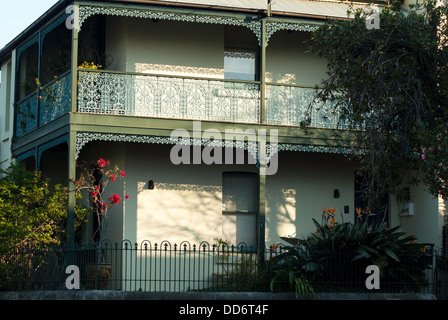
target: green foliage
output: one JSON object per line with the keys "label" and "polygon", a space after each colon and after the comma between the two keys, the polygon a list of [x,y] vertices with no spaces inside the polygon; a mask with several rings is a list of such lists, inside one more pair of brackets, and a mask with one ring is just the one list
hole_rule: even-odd
{"label": "green foliage", "polygon": [[[39,254],[40,250],[55,245],[63,244],[66,239],[66,229],[68,206],[68,197],[67,188],[57,185],[52,186],[49,180],[43,179],[40,172],[28,172],[19,165],[13,164],[5,171],[0,171],[0,290],[16,290],[21,289],[14,284],[22,283],[22,279],[38,278],[41,267],[49,263],[49,255]],[[86,217],[89,211],[76,204],[75,209],[75,230],[82,228],[86,221]],[[77,197],[78,202],[81,197]]]}
{"label": "green foliage", "polygon": [[399,255],[417,255],[421,249],[421,245],[415,243],[416,238],[413,236],[405,236],[405,233],[399,231],[399,226],[388,228],[385,221],[375,224],[369,224],[369,211],[363,213],[360,209],[357,209],[358,219],[355,223],[347,222],[327,224],[319,224],[314,218],[313,221],[316,226],[318,231],[310,236],[303,244],[311,252],[315,254],[349,254],[353,255],[352,261],[365,258],[372,264],[377,265],[380,269],[384,269],[388,264],[388,260],[392,259],[399,262]]}
{"label": "green foliage", "polygon": [[[351,132],[354,144],[353,156],[361,162],[361,171],[368,177],[366,187],[370,209],[374,209],[384,192],[391,191],[400,197],[401,185],[409,169],[419,169],[431,174],[421,177],[425,183],[432,183],[431,191],[436,195],[445,188],[446,174],[440,179],[434,178],[433,166],[421,166],[421,148],[433,146],[436,142],[435,136],[439,133],[445,134],[447,129],[448,109],[448,27],[446,20],[448,10],[446,6],[436,6],[436,1],[430,0],[421,5],[411,6],[411,10],[403,10],[399,1],[395,2],[380,11],[380,29],[366,29],[366,14],[361,11],[353,10],[353,19],[343,20],[329,20],[313,34],[313,45],[309,51],[328,61],[328,77],[320,84],[316,98],[320,102],[327,102]],[[442,165],[446,171],[446,156],[439,153],[440,157],[433,163]],[[313,109],[316,104],[309,106]]]}
{"label": "green foliage", "polygon": [[213,251],[216,250],[217,256],[217,264],[219,272],[214,275],[219,279],[216,280],[217,286],[213,288],[225,291],[232,291],[236,292],[251,291],[257,288],[259,280],[261,280],[258,273],[256,255],[244,245],[237,246],[233,245],[229,245],[228,241],[221,238],[215,238],[215,243],[213,246]]}
{"label": "green foliage", "polygon": [[315,298],[314,290],[311,284],[305,277],[306,273],[301,268],[301,264],[296,262],[292,255],[282,255],[274,258],[269,262],[270,269],[268,270],[271,279],[270,288],[271,292],[280,291],[290,291],[294,292],[296,296],[310,294]]}
{"label": "green foliage", "polygon": [[[67,189],[59,185],[51,186],[50,181],[42,179],[40,172],[29,172],[18,165],[12,165],[10,168],[2,172],[3,176],[0,180],[0,250],[7,251],[23,247],[31,246],[44,245],[63,242],[65,239],[65,226],[67,217],[68,205]],[[76,210],[76,227],[82,227],[88,211],[77,206]]]}
{"label": "green foliage", "polygon": [[379,267],[382,278],[385,282],[392,282],[408,287],[414,287],[424,283],[424,270],[426,266],[421,259],[427,256],[422,250],[422,245],[415,242],[416,238],[399,231],[399,227],[388,228],[385,222],[374,224],[369,223],[369,212],[362,212],[357,208],[358,219],[355,223],[345,222],[337,223],[334,218],[326,219],[332,212],[325,209],[323,215],[322,224],[312,219],[318,230],[305,239],[287,237],[281,238],[287,243],[291,245],[285,253],[276,257],[275,260],[287,270],[309,281],[311,285],[324,286],[334,283],[335,287],[345,284],[349,286],[354,285],[348,289],[365,289],[364,281],[366,277],[365,270],[368,265],[375,265]]}

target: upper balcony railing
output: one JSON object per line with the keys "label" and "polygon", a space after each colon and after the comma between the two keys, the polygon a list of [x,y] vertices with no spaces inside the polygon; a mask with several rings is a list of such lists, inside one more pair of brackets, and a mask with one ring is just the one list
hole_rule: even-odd
{"label": "upper balcony railing", "polygon": [[69,112],[71,107],[71,72],[66,72],[43,87],[43,89],[37,88],[34,92],[18,103],[16,105],[16,136],[21,136],[30,132],[37,128],[46,124]]}
{"label": "upper balcony railing", "polygon": [[[213,121],[238,123],[300,126],[305,119],[310,119],[309,127],[318,128],[345,128],[338,121],[338,116],[331,113],[329,108],[325,106],[310,108],[316,89],[297,85],[267,84],[265,95],[266,109],[265,122],[261,122],[261,82],[173,76],[79,69],[78,74],[78,85],[77,112],[84,113],[119,115],[173,119],[179,119]],[[21,136],[55,119],[71,110],[71,74],[67,73],[46,86],[45,92],[36,92],[17,104],[17,124],[16,135]],[[44,96],[47,91],[52,92],[52,100]]]}
{"label": "upper balcony railing", "polygon": [[153,75],[139,74],[135,73],[129,74],[106,72],[79,71],[78,112],[109,114],[178,119],[206,120],[251,123],[259,123],[260,86],[257,82],[234,81]]}
{"label": "upper balcony railing", "polygon": [[313,100],[316,92],[316,88],[296,85],[274,84],[268,84],[266,87],[266,120],[267,124],[293,126],[302,126],[306,120],[310,120],[309,126],[315,128],[338,128],[343,129],[347,127],[343,124],[339,122],[339,117],[333,114],[330,105],[321,103],[317,106]]}

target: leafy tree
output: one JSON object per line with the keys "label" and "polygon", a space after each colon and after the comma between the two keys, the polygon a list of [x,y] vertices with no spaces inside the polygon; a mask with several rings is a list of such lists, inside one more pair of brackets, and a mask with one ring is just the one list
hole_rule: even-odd
{"label": "leafy tree", "polygon": [[[380,12],[380,29],[366,28],[366,12],[353,10],[351,20],[329,20],[314,33],[311,52],[328,60],[328,77],[320,84],[315,100],[330,105],[332,112],[339,115],[341,124],[346,125],[353,142],[353,157],[360,161],[360,170],[366,178],[364,184],[370,208],[374,208],[380,201],[381,196],[388,190],[400,198],[402,189],[402,182],[410,183],[420,181],[424,182],[435,196],[440,194],[447,199],[447,152],[443,148],[448,147],[447,143],[441,143],[448,133],[448,54],[447,45],[448,27],[446,21],[448,10],[446,6],[437,6],[435,0],[430,0],[421,5],[417,5],[404,9],[400,1],[393,2]],[[406,180],[409,170],[423,173]],[[431,157],[425,152],[432,146]],[[422,161],[429,157],[431,161]]]}
{"label": "leafy tree", "polygon": [[[28,172],[19,165],[13,164],[5,171],[1,171],[2,176],[0,179],[0,250],[7,251],[28,246],[44,245],[63,242],[66,237],[66,224],[68,208],[68,198],[67,189],[59,185],[51,186],[50,181],[43,179],[40,172]],[[75,227],[80,228],[84,223],[88,210],[76,206],[76,223]]]}

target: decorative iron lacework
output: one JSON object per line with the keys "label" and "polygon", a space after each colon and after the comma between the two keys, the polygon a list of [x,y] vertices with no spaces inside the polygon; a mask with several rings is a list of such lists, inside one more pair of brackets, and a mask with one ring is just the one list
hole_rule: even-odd
{"label": "decorative iron lacework", "polygon": [[297,31],[313,32],[318,29],[318,26],[312,24],[300,23],[292,23],[286,22],[270,21],[268,20],[266,23],[266,33],[265,46],[267,47],[269,41],[272,35],[276,32],[280,30]]}
{"label": "decorative iron lacework", "polygon": [[65,143],[69,144],[69,134],[65,134],[61,136],[45,143],[41,145],[36,148],[31,149],[17,156],[16,159],[19,161],[21,161],[31,157],[36,157],[36,153],[37,155],[37,167],[39,171],[41,169],[40,164],[41,166],[42,155],[45,151],[63,143]]}
{"label": "decorative iron lacework", "polygon": [[232,122],[259,123],[260,85],[255,83],[248,83],[212,80],[205,80],[144,75],[118,74],[99,72],[87,72],[79,71],[78,112],[138,116],[162,118],[219,121]]}
{"label": "decorative iron lacework", "polygon": [[19,69],[21,55],[23,52],[36,43],[39,44],[39,33],[37,33],[27,41],[20,47],[17,49],[16,58],[16,70],[18,73]]}
{"label": "decorative iron lacework", "polygon": [[83,147],[90,142],[95,141],[104,141],[127,142],[159,144],[169,144],[173,145],[177,144],[182,145],[197,146],[226,147],[241,148],[248,151],[256,160],[258,151],[257,143],[253,142],[218,140],[213,140],[191,139],[183,138],[177,139],[169,137],[137,135],[117,134],[111,134],[88,132],[77,132],[76,139],[76,158],[77,160]]}
{"label": "decorative iron lacework", "polygon": [[[71,107],[71,73],[67,73],[67,74],[60,78],[56,81],[47,87],[48,92],[52,94],[51,101],[47,100],[40,102],[39,125],[41,126],[52,121],[61,116],[69,112]],[[43,98],[46,98],[44,93],[42,93]]]}
{"label": "decorative iron lacework", "polygon": [[[79,71],[79,89],[78,112],[137,116],[176,119],[203,120],[244,123],[259,123],[260,87],[257,83],[238,82],[145,75],[123,74],[117,74],[105,72]],[[347,129],[347,124],[341,121],[338,115],[329,104],[319,104],[314,101],[315,88],[283,85],[266,85],[266,118],[267,124],[294,126],[301,126],[303,121],[310,119],[309,126],[315,128]],[[313,107],[309,108],[312,103]]]}
{"label": "decorative iron lacework", "polygon": [[[200,14],[194,14],[165,12],[153,11],[142,9],[121,8],[83,5],[79,5],[79,29],[85,21],[85,20],[91,16],[98,14],[120,16],[135,17],[140,18],[161,19],[179,21],[229,25],[242,26],[249,28],[256,36],[260,45],[262,44],[261,23],[260,21],[254,21],[248,22],[243,19],[229,17],[211,16]],[[319,27],[313,24],[270,21],[268,20],[266,24],[266,33],[265,46],[267,46],[270,38],[276,31],[283,30],[298,31],[313,32]]]}
{"label": "decorative iron lacework", "polygon": [[266,149],[267,147],[267,163],[269,163],[273,156],[277,153],[281,151],[309,152],[316,153],[342,154],[349,155],[353,153],[351,149],[347,147],[325,146],[312,145],[292,144],[267,144]]}
{"label": "decorative iron lacework", "polygon": [[37,124],[38,98],[36,93],[34,93],[20,103],[16,105],[15,111],[16,113],[16,136],[18,137],[28,133],[37,128]]}
{"label": "decorative iron lacework", "polygon": [[71,107],[71,73],[67,73],[46,87],[47,91],[51,94],[51,98],[46,96],[46,92],[42,91],[39,93],[42,99],[38,98],[37,94],[35,93],[31,95],[26,99],[17,104],[16,109],[16,136],[18,137],[24,135],[37,128],[44,125],[69,112]]}
{"label": "decorative iron lacework", "polygon": [[[303,121],[310,119],[309,127],[318,128],[333,128],[346,129],[347,125],[339,120],[339,116],[335,114],[333,108],[328,104],[322,104],[318,105],[313,101],[316,90],[312,88],[293,86],[266,85],[266,92],[267,100],[266,109],[267,123],[270,124],[296,126],[301,126]],[[308,108],[312,102],[313,108]]]}
{"label": "decorative iron lacework", "polygon": [[289,151],[304,152],[325,153],[340,154],[344,154],[348,155],[353,153],[352,152],[351,148],[346,147],[328,146],[309,145],[291,144],[279,144],[278,147],[278,151]]}
{"label": "decorative iron lacework", "polygon": [[[77,132],[76,139],[76,158],[77,160],[83,147],[90,142],[95,141],[133,142],[136,143],[163,144],[169,144],[173,145],[177,144],[195,146],[211,146],[222,147],[241,148],[248,151],[255,159],[258,159],[258,144],[255,142],[231,141],[223,140],[213,140],[189,139],[185,138],[177,139],[169,137],[151,136],[138,135],[116,134],[85,132]],[[350,154],[352,149],[344,147],[323,146],[292,144],[274,144],[266,143],[266,163],[268,164],[271,158],[280,151],[316,152],[324,153],[345,154]]]}
{"label": "decorative iron lacework", "polygon": [[21,161],[31,157],[35,157],[36,155],[36,151],[33,147],[33,149],[27,151],[17,156],[16,159],[19,161]]}
{"label": "decorative iron lacework", "polygon": [[46,35],[63,23],[65,23],[65,22],[70,15],[71,14],[64,12],[54,19],[49,23],[46,26],[40,33],[41,44],[40,49],[40,54],[42,54],[43,45]]}
{"label": "decorative iron lacework", "polygon": [[37,152],[37,167],[39,171],[41,169],[41,165],[42,155],[45,151],[63,143],[65,143],[69,144],[69,134],[65,134],[61,136],[46,143],[39,146],[38,145]]}
{"label": "decorative iron lacework", "polygon": [[151,11],[146,9],[124,8],[99,6],[79,5],[79,31],[86,19],[94,15],[100,14],[105,15],[120,16],[142,18],[157,19],[190,22],[231,25],[247,27],[255,33],[260,44],[262,43],[261,38],[261,25],[260,21],[254,21],[248,22],[243,19],[229,17],[211,16],[199,14],[194,14],[170,12]]}
{"label": "decorative iron lacework", "polygon": [[224,53],[224,57],[232,58],[247,59],[254,59],[256,58],[256,54],[253,52],[246,52],[234,50],[225,50]]}
{"label": "decorative iron lacework", "polygon": [[43,45],[46,35],[60,25],[66,21],[66,20],[70,15],[64,12],[58,16],[50,22],[39,32],[38,32],[21,46],[17,49],[16,68],[19,72],[20,57],[23,52],[34,44],[40,42],[39,53],[40,57],[42,55]]}
{"label": "decorative iron lacework", "polygon": [[214,193],[218,193],[222,192],[222,186],[204,185],[186,184],[164,183],[155,183],[155,188],[162,190],[171,190],[186,191],[201,192]]}

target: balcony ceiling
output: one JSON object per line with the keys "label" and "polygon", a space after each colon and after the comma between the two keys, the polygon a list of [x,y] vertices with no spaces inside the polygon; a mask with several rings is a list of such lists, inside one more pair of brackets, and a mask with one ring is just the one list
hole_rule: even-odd
{"label": "balcony ceiling", "polygon": [[[297,15],[310,16],[318,18],[326,18],[330,17],[335,18],[347,18],[347,10],[349,9],[349,5],[348,1],[343,2],[334,0],[322,0],[318,1],[314,0],[272,0],[271,10],[274,14],[291,15]],[[185,6],[198,6],[210,8],[222,8],[231,9],[264,11],[267,10],[267,4],[268,0],[154,0],[134,0],[132,1],[121,1],[124,2],[157,3],[163,4]],[[354,2],[354,8],[365,7],[366,3],[358,3]]]}
{"label": "balcony ceiling", "polygon": [[[342,19],[347,18],[347,12],[349,5],[348,1],[343,2],[339,0],[272,0],[271,10],[274,15],[296,16],[320,19],[333,18],[337,18]],[[104,0],[105,3],[131,3],[148,4],[165,5],[183,7],[192,7],[222,10],[245,11],[266,12],[268,0]],[[0,63],[9,58],[14,47],[26,38],[37,31],[41,25],[45,24],[51,18],[72,3],[72,0],[59,0],[56,4],[13,40],[2,49],[0,47]],[[365,0],[358,0],[352,4],[356,8],[361,8],[366,6]],[[83,0],[84,3],[94,2],[97,3],[102,1],[92,0]]]}

